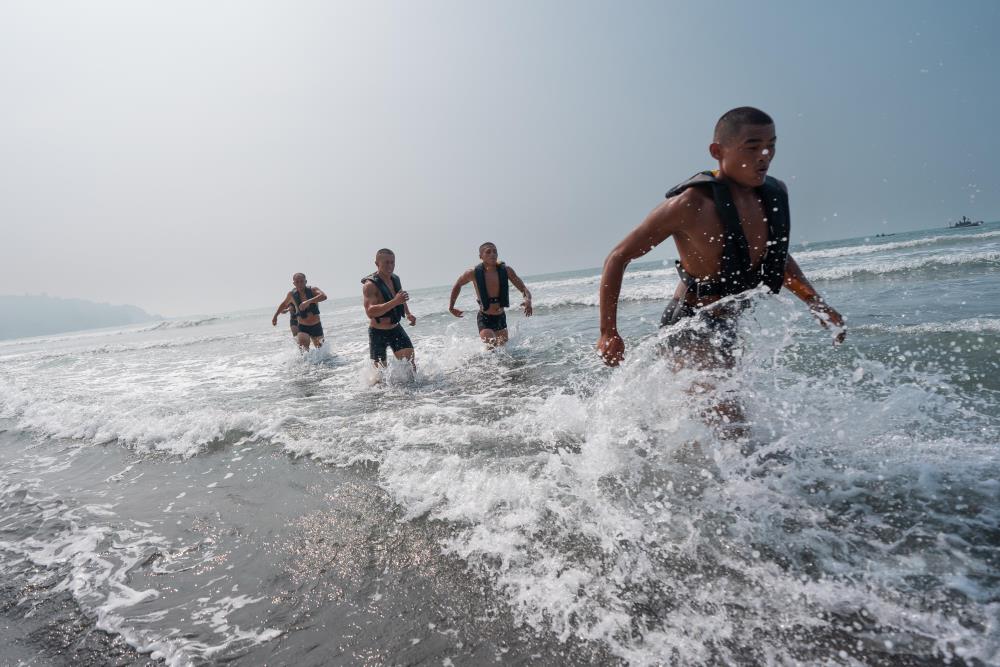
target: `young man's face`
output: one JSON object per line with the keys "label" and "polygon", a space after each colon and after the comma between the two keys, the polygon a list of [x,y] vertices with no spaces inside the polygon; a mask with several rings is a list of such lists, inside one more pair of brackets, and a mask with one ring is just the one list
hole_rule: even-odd
{"label": "young man's face", "polygon": [[771,162],[775,153],[776,139],[775,128],[773,124],[767,125],[745,125],[733,136],[720,143],[713,143],[710,147],[710,152],[720,163],[720,169],[725,176],[739,184],[748,187],[758,187],[764,183]]}
{"label": "young man's face", "polygon": [[293,286],[299,289],[306,287],[306,280],[304,275],[300,274],[295,274],[292,279]]}
{"label": "young man's face", "polygon": [[379,272],[386,274],[390,274],[394,271],[395,263],[395,257],[393,254],[385,253],[381,253],[376,256],[375,263]]}
{"label": "young man's face", "polygon": [[479,255],[484,264],[492,266],[496,264],[498,260],[498,252],[496,247],[490,243],[481,247]]}

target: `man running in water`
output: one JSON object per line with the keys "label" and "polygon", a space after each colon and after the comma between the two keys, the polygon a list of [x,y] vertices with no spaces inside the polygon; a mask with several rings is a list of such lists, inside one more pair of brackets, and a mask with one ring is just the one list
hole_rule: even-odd
{"label": "man running in water", "polygon": [[[742,293],[764,283],[775,294],[784,286],[804,302],[824,327],[834,326],[838,331],[834,342],[842,342],[846,334],[843,317],[816,292],[788,252],[790,218],[786,184],[767,175],[775,150],[776,138],[774,122],[766,113],[748,106],[730,110],[718,120],[709,152],[718,163],[718,170],[700,173],[668,191],[666,200],[610,252],[604,264],[600,288],[600,338],[596,347],[607,365],[616,366],[624,359],[625,345],[617,330],[617,307],[625,266],[673,235],[680,259],[676,264],[681,279],[662,316],[660,327],[669,327],[686,318],[697,318],[698,327],[679,327],[667,338],[667,346],[677,352],[676,364],[696,368],[733,368],[737,319],[746,302],[732,299],[713,307],[721,298]],[[743,418],[738,406],[719,406],[719,412],[733,419]]]}
{"label": "man running in water", "polygon": [[412,327],[416,324],[416,317],[411,314],[408,307],[408,293],[402,290],[400,278],[393,273],[395,266],[395,256],[392,250],[384,248],[378,251],[375,258],[376,272],[362,279],[363,289],[363,305],[369,320],[369,334],[370,356],[376,366],[385,366],[387,358],[386,351],[388,347],[392,348],[394,355],[397,359],[407,359],[416,371],[415,356],[412,343],[400,322],[405,315]]}
{"label": "man running in water", "polygon": [[504,345],[508,339],[508,335],[505,308],[509,307],[509,282],[514,284],[525,298],[521,305],[526,316],[532,316],[531,296],[528,289],[512,268],[499,261],[497,247],[491,242],[485,242],[479,248],[480,265],[466,271],[458,278],[451,292],[449,310],[453,315],[460,318],[464,316],[463,311],[456,309],[455,304],[463,286],[470,282],[474,282],[480,307],[477,318],[477,323],[480,337],[489,348]]}
{"label": "man running in water", "polygon": [[324,333],[320,320],[318,303],[326,300],[327,296],[320,288],[306,285],[306,276],[302,273],[295,273],[292,279],[294,289],[288,293],[281,303],[272,319],[272,325],[277,325],[277,317],[281,312],[290,311],[293,333],[300,347],[304,350],[309,350],[310,342],[317,348],[321,347],[324,340]]}

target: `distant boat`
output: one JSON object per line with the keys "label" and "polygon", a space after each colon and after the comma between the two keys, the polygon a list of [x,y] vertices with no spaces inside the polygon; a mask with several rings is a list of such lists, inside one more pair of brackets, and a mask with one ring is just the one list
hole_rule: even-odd
{"label": "distant boat", "polygon": [[961,219],[953,224],[954,225],[949,225],[949,228],[959,228],[972,227],[979,226],[983,224],[982,220],[973,222],[972,220],[963,215]]}

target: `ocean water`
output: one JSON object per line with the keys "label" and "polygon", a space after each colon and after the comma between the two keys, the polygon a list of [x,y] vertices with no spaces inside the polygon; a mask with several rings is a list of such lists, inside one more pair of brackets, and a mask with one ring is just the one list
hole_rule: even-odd
{"label": "ocean water", "polygon": [[[975,229],[927,231],[810,245],[793,252],[818,289],[848,318],[848,340],[838,348],[794,297],[758,295],[742,322],[739,371],[722,377],[674,370],[658,353],[660,312],[677,279],[670,265],[635,263],[625,277],[619,321],[630,352],[621,369],[604,368],[596,353],[598,268],[530,278],[537,316],[509,315],[512,342],[500,353],[481,350],[472,313],[461,321],[446,313],[448,287],[411,291],[418,373],[396,364],[373,385],[360,297],[322,303],[328,348],[302,355],[294,348],[284,318],[272,329],[268,310],[0,343],[0,612],[1,660],[11,664],[522,664],[999,664],[1000,647],[1000,222]],[[720,439],[701,416],[721,395],[744,404],[751,432],[743,443]],[[470,288],[458,306],[474,311]]]}

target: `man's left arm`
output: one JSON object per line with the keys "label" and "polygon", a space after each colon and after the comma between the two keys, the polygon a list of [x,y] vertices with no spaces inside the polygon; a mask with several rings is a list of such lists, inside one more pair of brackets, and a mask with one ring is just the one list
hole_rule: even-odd
{"label": "man's left arm", "polygon": [[838,330],[835,339],[835,343],[842,343],[846,336],[846,331],[843,318],[839,312],[831,306],[827,304],[805,277],[801,269],[792,256],[788,255],[786,262],[784,274],[784,286],[788,289],[807,305],[809,309],[825,328],[832,326]]}
{"label": "man's left arm", "polygon": [[408,302],[403,302],[404,311],[405,315],[409,322],[411,326],[415,326],[417,318],[411,313],[409,309]]}
{"label": "man's left arm", "polygon": [[509,279],[522,294],[524,298],[524,302],[521,304],[524,310],[525,316],[531,316],[533,312],[532,305],[532,300],[530,292],[524,283],[512,268],[508,266],[507,269]]}

